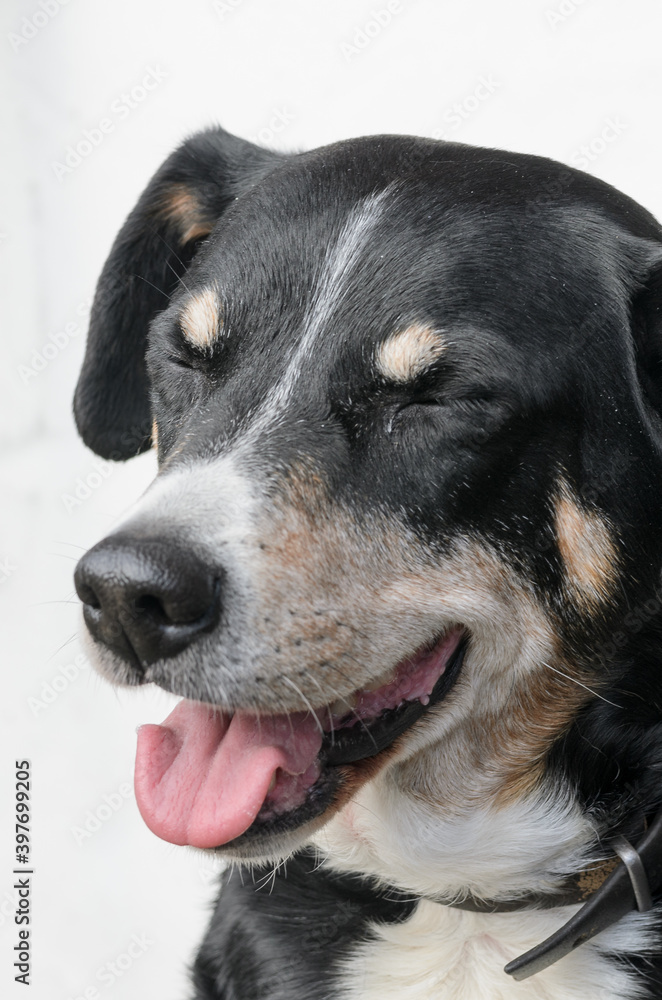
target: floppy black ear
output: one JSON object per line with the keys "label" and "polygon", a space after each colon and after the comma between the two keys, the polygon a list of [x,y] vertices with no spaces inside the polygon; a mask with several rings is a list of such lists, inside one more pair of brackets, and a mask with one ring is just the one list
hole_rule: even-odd
{"label": "floppy black ear", "polygon": [[127,459],[151,447],[151,416],[145,360],[146,336],[151,318],[168,305],[168,297],[193,258],[200,241],[206,237],[231,201],[272,169],[285,155],[263,149],[214,127],[187,139],[164,163],[149,183],[118,235],[98,281],[91,315],[85,356],[74,399],[74,412],[78,430],[86,444],[104,458]]}

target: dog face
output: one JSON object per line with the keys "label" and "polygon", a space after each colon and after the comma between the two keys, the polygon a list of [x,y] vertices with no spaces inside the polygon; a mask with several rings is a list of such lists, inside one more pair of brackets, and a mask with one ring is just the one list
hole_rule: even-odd
{"label": "dog face", "polygon": [[660,230],[643,210],[599,181],[542,159],[404,137],[374,137],[284,158],[214,130],[190,139],[160,169],[121,231],[99,282],[75,409],[81,435],[98,453],[119,459],[157,445],[160,474],[123,525],[83,557],[75,575],[96,662],[116,684],[155,683],[185,698],[164,726],[142,728],[135,785],[143,816],[159,836],[243,858],[282,857],[325,826],[348,857],[357,838],[356,802],[369,800],[373,815],[424,813],[431,827],[475,808],[517,809],[541,795],[568,819],[564,836],[575,845],[586,830],[577,805],[550,792],[550,753],[598,689],[614,681],[615,658],[596,657],[630,602],[641,601],[657,587],[662,539],[656,523],[662,476],[660,457]]}

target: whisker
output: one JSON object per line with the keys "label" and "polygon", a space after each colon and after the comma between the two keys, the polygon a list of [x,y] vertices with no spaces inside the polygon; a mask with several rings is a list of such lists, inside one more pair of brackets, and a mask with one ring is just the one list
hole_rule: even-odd
{"label": "whisker", "polygon": [[26,606],[34,608],[57,604],[74,605],[80,606],[80,599],[53,599],[53,600],[37,602]]}
{"label": "whisker", "polygon": [[[329,689],[334,698],[335,701],[341,701],[347,706],[348,712],[347,714],[352,714],[370,736],[374,743],[374,739],[363,721],[350,706],[347,698],[339,694],[336,688],[329,685]],[[335,731],[333,725],[332,717],[330,714],[330,706],[327,706],[331,725],[332,745],[334,745],[334,735]],[[308,673],[309,678],[314,680],[320,686],[318,682]],[[342,679],[346,679],[344,674]]]}
{"label": "whisker", "polygon": [[71,636],[60,645],[51,655],[46,662],[48,663],[52,661],[52,659],[68,645],[77,639],[78,635],[78,632],[74,632]]}
{"label": "whisker", "polygon": [[[328,716],[330,726],[331,740],[331,745],[333,746],[335,741],[334,738],[334,730],[333,717],[331,712],[330,705],[326,704],[326,709]],[[325,700],[325,693],[320,683],[310,671],[307,671],[306,675],[309,680],[316,684]]]}
{"label": "whisker", "polygon": [[282,680],[289,684],[297,693],[307,705],[310,713],[313,717],[317,726],[324,737],[324,731],[322,725],[313,708],[310,702],[306,697],[301,690],[290,678],[283,676]]}
{"label": "whisker", "polygon": [[569,680],[587,691],[604,702],[619,709],[623,709],[624,707],[608,699],[587,685],[558,669],[543,661],[542,665],[568,680]]}
{"label": "whisker", "polygon": [[[359,724],[360,724],[375,746],[377,748],[377,744],[372,733],[361,717],[356,712],[354,708],[350,708],[351,713]],[[337,663],[331,664],[338,673],[346,683],[348,679]],[[344,696],[340,696],[340,698],[349,708],[349,704]],[[348,658],[349,658],[349,654],[340,654]],[[352,658],[357,662],[356,658]]]}
{"label": "whisker", "polygon": [[168,299],[168,301],[171,301],[172,296],[140,274],[134,273],[132,276],[142,280],[153,288],[158,292]]}
{"label": "whisker", "polygon": [[182,275],[181,277],[167,259],[165,262],[166,264],[175,276],[177,280],[181,282],[184,287],[189,294],[192,294],[190,290],[184,281]]}
{"label": "whisker", "polygon": [[279,870],[282,867],[283,863],[282,861],[275,865],[272,871],[267,874],[260,882],[254,883],[258,889],[261,889],[271,879],[271,885],[269,891],[270,896],[275,888],[276,877]]}
{"label": "whisker", "polygon": [[315,862],[315,866],[312,871],[312,875],[325,865],[326,860],[321,851],[316,847],[315,848],[316,855]]}
{"label": "whisker", "polygon": [[157,236],[166,247],[173,255],[185,270],[187,266],[181,258],[176,251],[161,234],[157,230],[153,230],[153,234]]}

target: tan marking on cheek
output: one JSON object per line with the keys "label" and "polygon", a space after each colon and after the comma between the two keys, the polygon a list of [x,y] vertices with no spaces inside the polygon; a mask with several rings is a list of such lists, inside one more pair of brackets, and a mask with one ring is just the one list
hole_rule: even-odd
{"label": "tan marking on cheek", "polygon": [[591,694],[572,678],[578,672],[573,665],[556,659],[551,669],[541,664],[539,672],[524,685],[513,690],[509,706],[503,718],[495,719],[492,733],[494,765],[502,771],[503,777],[495,800],[497,805],[505,806],[533,792],[543,776],[549,753],[555,742],[567,732],[582,706],[590,700]]}
{"label": "tan marking on cheek", "polygon": [[215,221],[207,216],[204,211],[198,197],[194,191],[183,184],[172,184],[160,203],[158,213],[163,218],[177,226],[181,240],[185,243],[190,241],[208,236],[212,229]]}
{"label": "tan marking on cheek", "polygon": [[180,326],[185,337],[192,345],[205,349],[210,348],[216,341],[221,323],[220,307],[215,292],[208,288],[188,300],[180,317]]}
{"label": "tan marking on cheek", "polygon": [[158,449],[158,429],[156,420],[154,418],[152,425],[151,438],[152,436],[152,444],[153,448]]}
{"label": "tan marking on cheek", "polygon": [[439,358],[447,346],[440,334],[427,325],[415,323],[403,330],[392,335],[379,346],[376,353],[377,370],[386,378],[399,382],[409,381],[423,372]]}
{"label": "tan marking on cheek", "polygon": [[567,482],[561,479],[555,507],[555,524],[558,546],[565,568],[568,588],[574,601],[582,612],[590,615],[612,596],[617,577],[619,558],[606,521],[597,512],[582,509]]}

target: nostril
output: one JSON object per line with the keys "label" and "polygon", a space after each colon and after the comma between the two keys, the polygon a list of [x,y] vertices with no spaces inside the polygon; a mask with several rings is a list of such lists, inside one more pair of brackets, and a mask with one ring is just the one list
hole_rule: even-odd
{"label": "nostril", "polygon": [[79,597],[82,603],[96,610],[101,610],[101,602],[95,591],[90,585],[83,581],[76,580],[76,589]]}
{"label": "nostril", "polygon": [[141,615],[155,625],[164,627],[200,629],[217,617],[220,601],[221,577],[203,578],[190,582],[186,588],[180,587],[172,589],[164,588],[163,592],[141,593],[134,597],[132,603],[135,613]]}
{"label": "nostril", "polygon": [[161,600],[158,597],[148,594],[135,598],[133,603],[136,612],[145,614],[156,622],[170,623],[171,619],[166,612]]}

